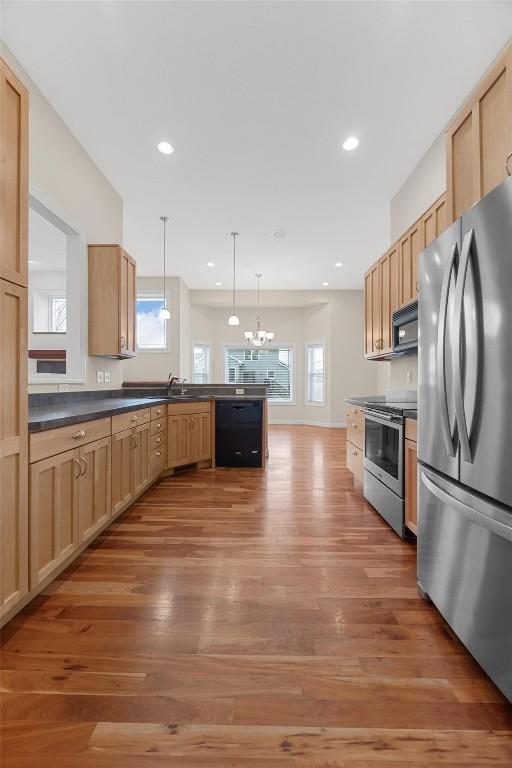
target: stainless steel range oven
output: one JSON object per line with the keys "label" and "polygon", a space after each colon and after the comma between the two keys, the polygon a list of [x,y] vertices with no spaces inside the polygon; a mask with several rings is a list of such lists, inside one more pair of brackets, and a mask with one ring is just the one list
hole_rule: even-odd
{"label": "stainless steel range oven", "polygon": [[401,415],[365,407],[364,412],[365,423],[364,470],[363,492],[365,497],[400,536],[405,536],[404,498],[404,420]]}

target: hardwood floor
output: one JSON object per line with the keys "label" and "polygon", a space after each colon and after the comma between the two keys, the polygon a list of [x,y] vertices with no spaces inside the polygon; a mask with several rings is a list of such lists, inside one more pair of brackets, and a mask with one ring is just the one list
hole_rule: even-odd
{"label": "hardwood floor", "polygon": [[201,470],[162,480],[105,532],[75,563],[4,630],[2,658],[2,768],[182,768],[401,768],[512,765],[512,710],[445,625],[433,607],[420,600],[415,586],[415,546],[400,540],[367,504],[345,468],[345,431],[305,427],[271,427],[270,461],[266,470]]}

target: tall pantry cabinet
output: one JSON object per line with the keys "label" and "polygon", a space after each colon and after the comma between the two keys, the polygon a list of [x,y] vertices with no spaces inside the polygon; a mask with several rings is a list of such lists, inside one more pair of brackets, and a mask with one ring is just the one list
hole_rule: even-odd
{"label": "tall pantry cabinet", "polygon": [[27,364],[28,322],[27,299],[28,271],[28,92],[4,61],[0,60],[0,390],[0,618],[9,612],[28,591],[28,425]]}

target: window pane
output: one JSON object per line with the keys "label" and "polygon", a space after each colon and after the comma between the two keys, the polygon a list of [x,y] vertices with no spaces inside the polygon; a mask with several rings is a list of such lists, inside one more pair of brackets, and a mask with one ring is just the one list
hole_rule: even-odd
{"label": "window pane", "polygon": [[230,347],[225,350],[225,380],[229,383],[249,384],[250,383],[266,385],[269,400],[289,402],[293,401],[293,348],[266,348],[252,351],[242,347]]}
{"label": "window pane", "polygon": [[164,305],[164,300],[163,296],[150,296],[139,294],[137,298],[137,339],[138,347],[142,349],[166,349],[166,321],[160,317],[160,311]]}
{"label": "window pane", "polygon": [[307,350],[307,401],[315,403],[323,403],[325,399],[324,384],[324,349],[323,345],[318,344],[314,345],[308,345]]}
{"label": "window pane", "polygon": [[210,348],[206,345],[194,345],[193,352],[193,383],[208,383],[210,375]]}

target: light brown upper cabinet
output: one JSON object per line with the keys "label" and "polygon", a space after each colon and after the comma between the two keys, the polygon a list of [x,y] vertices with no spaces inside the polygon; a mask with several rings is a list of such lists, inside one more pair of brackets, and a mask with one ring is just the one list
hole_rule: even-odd
{"label": "light brown upper cabinet", "polygon": [[88,275],[89,313],[88,317],[89,335],[89,355],[119,358],[129,358],[136,355],[136,262],[120,245],[89,245]]}
{"label": "light brown upper cabinet", "polygon": [[454,118],[447,131],[447,221],[451,223],[473,204],[507,178],[506,164],[508,155],[512,152],[512,43],[486,73]]}
{"label": "light brown upper cabinet", "polygon": [[391,351],[393,345],[392,322],[392,315],[394,310],[398,308],[399,304],[399,251],[398,246],[396,243],[379,261],[380,308],[381,322],[381,352],[386,353]]}
{"label": "light brown upper cabinet", "polygon": [[24,287],[28,284],[28,92],[4,61],[0,58],[0,278]]}
{"label": "light brown upper cabinet", "polygon": [[28,434],[27,395],[27,289],[0,279],[0,369],[1,375],[0,420],[0,617],[8,613],[28,591]]}
{"label": "light brown upper cabinet", "polygon": [[420,219],[411,227],[399,241],[399,306],[405,305],[417,298],[418,294],[418,258],[420,253],[424,247],[424,240],[422,223]]}
{"label": "light brown upper cabinet", "polygon": [[381,327],[379,269],[379,262],[376,262],[368,271],[365,275],[365,339],[364,350],[365,356],[369,357],[378,354],[381,341]]}
{"label": "light brown upper cabinet", "polygon": [[398,249],[396,244],[377,262],[370,269],[365,276],[365,355],[368,357],[386,354],[392,349],[392,313],[398,306],[399,272]]}
{"label": "light brown upper cabinet", "polygon": [[425,248],[439,236],[443,232],[447,225],[447,214],[446,193],[441,196],[423,216],[421,222],[422,222],[424,246]]}

